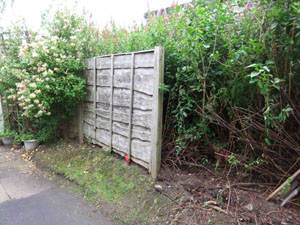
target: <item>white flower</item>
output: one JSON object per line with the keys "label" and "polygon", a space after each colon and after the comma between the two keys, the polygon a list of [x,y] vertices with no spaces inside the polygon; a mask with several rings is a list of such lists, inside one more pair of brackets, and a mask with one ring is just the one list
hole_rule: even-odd
{"label": "white flower", "polygon": [[34,52],[32,54],[33,57],[38,57],[40,55],[38,53]]}
{"label": "white flower", "polygon": [[34,93],[32,93],[28,96],[31,98],[35,98],[36,96],[36,94]]}
{"label": "white flower", "polygon": [[26,54],[22,51],[20,51],[18,55],[20,57],[26,56],[24,55]]}
{"label": "white flower", "polygon": [[[29,86],[33,88],[36,88],[37,87],[36,83],[30,83]],[[37,81],[39,79],[38,77]]]}
{"label": "white flower", "polygon": [[58,40],[58,36],[53,36],[52,35],[51,40],[54,41]]}

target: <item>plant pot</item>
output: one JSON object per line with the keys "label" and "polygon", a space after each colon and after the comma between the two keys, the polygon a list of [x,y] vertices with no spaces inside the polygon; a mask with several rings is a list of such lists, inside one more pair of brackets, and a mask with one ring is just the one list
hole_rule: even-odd
{"label": "plant pot", "polygon": [[37,140],[24,140],[23,143],[24,141],[24,146],[26,151],[34,150],[38,145],[38,144]]}
{"label": "plant pot", "polygon": [[2,141],[5,146],[9,146],[13,144],[14,138],[15,137],[2,137]]}

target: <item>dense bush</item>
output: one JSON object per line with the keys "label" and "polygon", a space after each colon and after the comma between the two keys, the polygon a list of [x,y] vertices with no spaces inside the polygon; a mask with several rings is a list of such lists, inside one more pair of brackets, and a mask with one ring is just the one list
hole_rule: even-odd
{"label": "dense bush", "polygon": [[56,131],[65,125],[65,121],[73,115],[77,104],[84,96],[84,89],[85,81],[77,75],[85,68],[84,59],[88,57],[91,53],[90,47],[92,40],[90,36],[92,30],[83,18],[72,14],[66,10],[56,12],[52,19],[44,18],[43,25],[47,29],[43,31],[46,35],[38,35],[27,31],[28,36],[24,36],[24,32],[11,31],[7,33],[15,35],[8,37],[4,47],[8,49],[1,61],[2,65],[1,70],[1,92],[5,102],[10,106],[14,105],[18,112],[15,117],[16,125],[21,133],[27,132],[36,133],[40,141],[46,141],[55,136]]}
{"label": "dense bush", "polygon": [[102,30],[96,51],[102,54],[133,51],[152,48],[157,45],[162,45],[165,49],[165,85],[161,88],[166,92],[165,96],[164,129],[164,148],[165,162],[172,163],[179,163],[185,160],[189,160],[206,163],[215,150],[225,153],[228,157],[223,157],[229,166],[248,168],[257,171],[261,174],[277,179],[287,175],[286,171],[293,171],[299,166],[300,144],[298,134],[300,117],[298,104],[299,100],[299,77],[296,73],[299,69],[299,18],[300,6],[298,2],[293,0],[286,1],[280,0],[276,1],[266,0],[253,3],[246,1],[232,1],[228,3],[197,1],[184,7],[174,5],[168,14],[162,9],[155,15],[149,15],[148,21],[145,25],[135,26],[129,31],[113,25],[109,28]]}

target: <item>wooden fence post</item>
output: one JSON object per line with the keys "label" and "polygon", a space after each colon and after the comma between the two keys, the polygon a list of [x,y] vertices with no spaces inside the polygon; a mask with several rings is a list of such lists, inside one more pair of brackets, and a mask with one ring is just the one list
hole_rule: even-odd
{"label": "wooden fence post", "polygon": [[[77,110],[78,114],[78,133],[79,143],[82,144],[84,143],[84,132],[83,128],[84,122],[84,103],[83,105],[84,100],[81,100],[79,103]],[[78,75],[82,78],[84,78],[84,73],[83,71]]]}
{"label": "wooden fence post", "polygon": [[95,141],[97,139],[96,136],[96,132],[97,128],[96,124],[97,116],[96,112],[97,104],[97,67],[96,62],[97,58],[95,57],[93,58],[94,64],[94,69],[93,67],[94,75],[94,100],[93,104],[94,110],[93,108],[94,116],[94,137]]}
{"label": "wooden fence post", "polygon": [[83,101],[80,101],[78,108],[78,129],[79,143],[82,144],[84,143],[84,138],[83,123],[83,113],[84,115]]}
{"label": "wooden fence post", "polygon": [[114,82],[114,55],[111,55],[111,74],[110,72],[111,77],[111,81],[110,88],[111,86],[110,101],[110,140],[109,149],[111,153],[112,151],[113,134],[113,98]]}
{"label": "wooden fence post", "polygon": [[132,120],[133,114],[132,116],[133,110],[133,103],[134,81],[135,57],[135,53],[132,53],[131,56],[131,64],[130,81],[130,99],[129,112],[129,116],[128,133],[128,157],[129,161],[131,157],[131,148],[132,130]]}
{"label": "wooden fence post", "polygon": [[154,56],[154,75],[155,83],[154,81],[153,100],[153,111],[152,118],[153,122],[152,126],[151,147],[151,160],[150,169],[153,179],[156,180],[158,175],[161,164],[161,156],[162,134],[162,122],[163,100],[163,94],[160,89],[160,85],[163,84],[164,74],[164,51],[163,47],[155,47]]}

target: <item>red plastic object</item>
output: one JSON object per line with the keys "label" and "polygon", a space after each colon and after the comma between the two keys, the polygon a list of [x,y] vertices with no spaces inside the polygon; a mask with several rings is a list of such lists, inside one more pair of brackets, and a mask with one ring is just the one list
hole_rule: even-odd
{"label": "red plastic object", "polygon": [[125,159],[128,164],[130,163],[130,159],[129,159],[128,155],[125,155]]}

